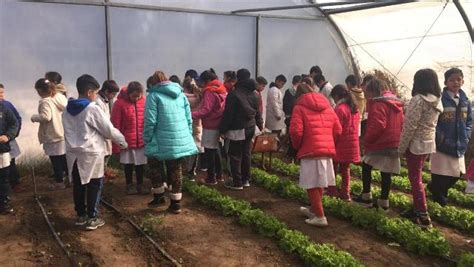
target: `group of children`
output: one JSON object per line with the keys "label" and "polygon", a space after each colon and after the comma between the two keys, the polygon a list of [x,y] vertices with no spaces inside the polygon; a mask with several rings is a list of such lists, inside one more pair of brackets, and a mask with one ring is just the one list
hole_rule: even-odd
{"label": "group of children", "polygon": [[[226,71],[222,82],[212,68],[199,74],[194,70],[188,70],[182,83],[177,76],[168,77],[163,71],[157,71],[146,80],[146,91],[141,83],[134,81],[120,89],[115,81],[107,80],[101,86],[92,76],[85,74],[77,79],[76,86],[79,98],[67,100],[67,91],[58,72],[49,72],[34,84],[40,99],[37,113],[30,120],[39,123],[38,138],[53,167],[54,181],[50,187],[54,190],[65,188],[64,175],[68,175],[72,182],[75,208],[77,215],[76,225],[83,225],[91,231],[106,223],[97,215],[107,162],[112,154],[117,154],[124,169],[127,194],[154,194],[148,207],[157,207],[166,203],[165,195],[171,200],[167,211],[178,214],[181,210],[181,194],[183,172],[193,181],[198,167],[207,169],[206,185],[214,185],[223,180],[225,170],[229,168],[229,179],[224,184],[228,189],[241,190],[250,185],[251,150],[253,138],[265,129],[276,135],[289,134],[289,147],[287,155],[300,161],[300,186],[308,191],[311,207],[301,207],[300,211],[308,217],[306,223],[322,227],[328,224],[322,205],[323,193],[351,202],[350,185],[350,164],[362,164],[363,193],[353,200],[369,207],[388,209],[392,174],[400,173],[401,157],[405,156],[412,188],[414,209],[403,214],[425,229],[431,226],[421,174],[426,158],[431,157],[432,181],[428,186],[434,201],[446,206],[448,190],[466,170],[464,157],[470,137],[472,120],[470,101],[462,90],[463,76],[461,69],[452,68],[445,73],[445,88],[441,90],[436,73],[430,69],[422,69],[415,74],[411,101],[406,107],[385,82],[371,75],[365,76],[360,87],[357,76],[349,75],[343,84],[332,86],[326,79],[318,66],[313,66],[308,75],[293,76],[291,87],[283,93],[286,77],[279,74],[269,86],[265,108],[261,97],[268,80],[260,76],[253,80],[248,70]],[[14,140],[18,135],[22,119],[12,104],[3,99],[3,86],[0,88],[0,213],[12,212],[9,202],[9,190],[18,186],[15,164]],[[380,170],[382,179],[380,198],[374,202],[371,193],[372,169]],[[152,186],[151,190],[144,186],[145,165],[148,165]],[[335,180],[337,172],[341,174],[342,182],[338,191]],[[361,157],[359,140],[362,140],[364,153]],[[135,171],[136,183],[132,180]]]}

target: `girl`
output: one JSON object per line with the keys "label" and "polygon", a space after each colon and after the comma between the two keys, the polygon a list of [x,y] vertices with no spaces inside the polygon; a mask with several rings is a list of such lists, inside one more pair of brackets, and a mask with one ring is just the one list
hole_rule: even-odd
{"label": "girl", "polygon": [[201,119],[203,127],[202,142],[207,163],[207,173],[206,184],[211,185],[217,184],[217,180],[222,180],[222,169],[218,144],[220,138],[218,129],[224,110],[227,93],[223,83],[218,80],[216,74],[209,70],[204,72],[200,75],[199,79],[202,84],[204,89],[203,94],[203,99],[200,108],[192,113],[193,119]]}
{"label": "girl", "polygon": [[[194,79],[190,77],[184,78],[183,85],[184,93],[188,100],[190,104],[191,112],[198,110],[200,106],[202,98],[201,95],[201,89],[197,85]],[[203,153],[204,149],[201,144],[202,130],[202,126],[201,119],[193,119],[193,137],[197,148],[199,153]],[[191,181],[195,181],[196,172],[198,164],[198,155],[192,155],[187,160],[186,169],[188,176]]]}
{"label": "girl", "polygon": [[431,166],[432,180],[428,187],[432,194],[433,200],[443,206],[447,204],[447,197],[448,191],[457,181],[462,174],[466,173],[464,154],[465,154],[471,136],[472,122],[472,115],[471,102],[465,93],[461,88],[464,82],[462,70],[456,68],[450,68],[444,75],[446,87],[443,90],[441,99],[444,110],[440,116],[436,128],[436,152],[431,155]]}
{"label": "girl", "polygon": [[275,82],[270,84],[269,89],[267,95],[267,102],[265,127],[272,131],[272,133],[276,133],[279,136],[282,130],[285,126],[284,121],[283,102],[283,98],[281,90],[286,82],[287,81],[284,75],[280,74],[275,78]]}
{"label": "girl", "polygon": [[45,73],[45,79],[46,79],[52,83],[54,84],[54,93],[60,93],[67,97],[67,89],[62,82],[62,77],[58,72],[52,71],[50,71]]}
{"label": "girl", "polygon": [[[122,150],[117,146],[114,145],[113,150],[114,153],[120,153],[120,163],[124,165],[124,169],[126,181],[126,190],[127,194],[148,194],[149,192],[143,185],[144,166],[147,162],[144,151],[144,143],[142,138],[144,123],[144,117],[145,99],[143,95],[144,91],[143,87],[138,81],[131,81],[126,88],[122,89],[112,109],[111,118],[112,123],[125,137],[128,145],[128,149]],[[133,170],[135,169],[137,183],[135,188],[133,185]]]}
{"label": "girl", "polygon": [[[295,101],[296,97],[296,92],[297,88],[301,82],[302,79],[300,75],[295,75],[292,80],[292,86],[286,90],[286,91],[283,98],[283,110],[285,114],[285,119],[286,131],[288,134],[291,118],[291,116]],[[287,156],[291,158],[293,162],[296,155],[296,151],[293,148],[291,143],[291,139],[289,139],[288,149],[287,152]]]}
{"label": "girl", "polygon": [[408,169],[408,175],[412,188],[414,212],[410,212],[410,219],[423,228],[431,228],[431,221],[427,211],[425,192],[422,180],[422,173],[423,163],[430,154],[436,152],[435,135],[435,130],[439,115],[443,109],[441,101],[440,103],[441,91],[436,72],[431,69],[421,69],[415,73],[412,94],[412,98],[406,110],[406,115],[401,136],[399,150],[400,154],[405,155]]}
{"label": "girl", "polygon": [[181,87],[176,83],[170,82],[166,76],[162,71],[156,71],[153,76],[150,82],[151,87],[148,92],[145,109],[145,119],[143,135],[143,139],[145,143],[145,152],[149,159],[153,186],[152,190],[154,198],[148,205],[151,207],[156,207],[165,203],[164,195],[165,191],[164,183],[168,178],[162,175],[164,166],[161,161],[165,161],[166,171],[172,189],[169,196],[171,201],[168,211],[175,213],[181,213],[181,207],[180,201],[182,197],[182,174],[181,169],[183,158],[196,154],[197,150],[192,135],[192,123],[190,107]]}
{"label": "girl", "polygon": [[224,85],[227,91],[227,93],[230,93],[234,88],[237,81],[236,72],[234,71],[230,71],[230,70],[224,72]]}
{"label": "girl", "polygon": [[386,210],[390,207],[388,199],[391,185],[391,174],[394,173],[398,174],[400,170],[400,160],[398,150],[403,121],[403,102],[392,93],[384,81],[377,79],[373,79],[367,84],[365,93],[368,100],[368,116],[364,141],[365,154],[362,160],[363,162],[362,169],[363,189],[362,193],[355,201],[360,202],[369,207],[373,206],[371,191],[372,169],[374,168],[380,170],[382,178],[382,190],[380,198],[377,201],[377,206]]}
{"label": "girl", "polygon": [[328,187],[328,195],[337,196],[344,200],[349,202],[351,201],[350,192],[350,164],[360,162],[359,134],[360,116],[357,106],[352,97],[348,89],[344,85],[338,84],[332,90],[330,95],[336,103],[335,112],[338,117],[342,127],[342,136],[336,140],[336,154],[334,168],[335,173],[337,173],[338,166],[342,179],[341,188],[338,195],[335,186]]}
{"label": "girl", "polygon": [[297,93],[298,97],[292,114],[292,118],[290,124],[290,135],[294,148],[298,151],[297,156],[301,161],[299,185],[303,188],[307,190],[311,205],[311,209],[301,206],[300,211],[304,214],[309,217],[305,222],[312,225],[319,226],[328,226],[327,220],[324,214],[322,203],[323,189],[329,185],[335,185],[335,177],[333,167],[332,159],[336,154],[334,141],[341,135],[342,129],[336,114],[331,107],[327,99],[321,94],[313,92],[313,88],[306,84],[301,84],[298,88]]}
{"label": "girl", "polygon": [[66,150],[64,136],[64,131],[62,123],[62,114],[67,104],[67,100],[65,96],[59,93],[55,93],[55,85],[47,79],[39,79],[35,84],[35,88],[38,94],[41,98],[38,108],[38,114],[36,114],[31,117],[31,121],[40,123],[38,134],[39,141],[42,145],[46,155],[48,155],[51,161],[53,167],[55,182],[50,187],[51,190],[65,189],[64,178],[64,173],[67,173]]}

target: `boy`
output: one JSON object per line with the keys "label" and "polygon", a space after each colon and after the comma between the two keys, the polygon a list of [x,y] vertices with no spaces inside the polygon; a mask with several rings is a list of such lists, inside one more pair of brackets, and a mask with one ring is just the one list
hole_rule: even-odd
{"label": "boy", "polygon": [[[113,100],[119,91],[119,87],[114,80],[105,80],[101,88],[95,101],[96,105],[98,105],[104,112],[110,121],[110,106]],[[110,139],[106,139],[105,152],[104,164],[105,180],[111,180],[115,178],[114,176],[107,171],[108,160],[112,154],[112,143]]]}
{"label": "boy", "polygon": [[16,137],[18,129],[18,123],[12,111],[1,102],[0,103],[0,214],[8,214],[13,212],[13,208],[9,205],[10,199],[9,195],[10,193],[10,187],[8,179],[9,175],[10,157],[10,141]]}
{"label": "boy", "polygon": [[66,110],[63,114],[63,122],[66,144],[66,154],[70,180],[72,177],[75,209],[77,214],[77,220],[75,224],[79,226],[85,225],[87,230],[94,230],[104,225],[105,221],[98,217],[98,207],[100,200],[100,196],[103,185],[105,144],[105,139],[110,139],[119,145],[123,149],[127,149],[127,144],[123,135],[116,129],[112,125],[110,121],[100,107],[95,103],[100,85],[92,76],[85,74],[77,79],[76,85],[79,97],[76,99],[69,100]]}
{"label": "boy", "polygon": [[25,190],[20,183],[20,175],[16,166],[16,159],[21,153],[18,145],[15,139],[18,136],[21,129],[22,122],[22,118],[13,104],[5,99],[5,90],[3,84],[0,84],[0,102],[4,104],[7,108],[11,110],[16,118],[18,123],[18,129],[17,134],[14,139],[10,140],[10,149],[11,147],[10,153],[11,159],[9,171],[9,182],[13,192],[18,193],[24,192]]}
{"label": "boy", "polygon": [[431,155],[431,166],[432,180],[427,187],[432,194],[433,200],[443,206],[447,205],[447,199],[448,191],[457,181],[462,174],[466,173],[464,154],[466,152],[471,134],[472,124],[472,114],[471,103],[464,91],[461,88],[464,82],[462,70],[456,68],[452,68],[444,73],[446,87],[443,90],[441,98],[444,110],[439,117],[438,123],[436,127],[436,153]]}
{"label": "boy", "polygon": [[323,74],[316,74],[314,80],[315,84],[317,85],[319,89],[319,93],[323,94],[329,101],[331,106],[334,108],[335,107],[335,103],[331,96],[330,95],[333,88],[333,87],[326,79]]}

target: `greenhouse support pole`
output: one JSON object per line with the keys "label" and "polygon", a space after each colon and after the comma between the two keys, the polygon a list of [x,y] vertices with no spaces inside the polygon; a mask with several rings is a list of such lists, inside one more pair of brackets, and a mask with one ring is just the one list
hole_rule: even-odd
{"label": "greenhouse support pole", "polygon": [[105,21],[106,41],[106,57],[107,67],[107,79],[109,80],[113,79],[112,74],[112,53],[111,55],[112,47],[111,43],[110,22],[110,11],[109,0],[105,0]]}
{"label": "greenhouse support pole", "polygon": [[260,74],[260,55],[259,47],[260,41],[259,43],[260,37],[260,21],[261,17],[257,15],[256,20],[256,38],[255,57],[255,80]]}
{"label": "greenhouse support pole", "polygon": [[471,38],[471,42],[474,43],[474,33],[472,25],[462,5],[459,0],[455,0],[453,1],[459,12],[468,30],[468,32]]}

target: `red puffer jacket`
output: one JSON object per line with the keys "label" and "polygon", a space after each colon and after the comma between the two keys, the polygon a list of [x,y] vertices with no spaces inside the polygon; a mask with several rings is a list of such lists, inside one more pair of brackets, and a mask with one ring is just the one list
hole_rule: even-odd
{"label": "red puffer jacket", "polygon": [[[113,106],[111,114],[111,121],[115,128],[116,128],[124,135],[129,148],[132,149],[140,148],[144,147],[144,142],[142,136],[144,125],[144,120],[145,98],[143,95],[136,103],[131,102],[128,97],[126,87],[123,87]],[[113,153],[120,153],[120,149],[118,145],[113,144]]]}
{"label": "red puffer jacket", "polygon": [[352,112],[349,105],[345,102],[338,104],[335,108],[335,112],[339,119],[339,121],[342,127],[342,133],[340,137],[336,141],[336,157],[334,158],[335,162],[354,163],[360,162],[359,132],[360,124],[360,116],[359,112],[353,113]]}
{"label": "red puffer jacket", "polygon": [[298,151],[297,158],[318,157],[333,157],[336,155],[335,146],[335,140],[341,135],[342,129],[338,119],[328,100],[321,93],[308,93],[303,95],[297,100],[293,110],[290,126],[290,135],[293,146]]}
{"label": "red puffer jacket", "polygon": [[392,93],[386,90],[381,97],[377,97],[369,100],[367,109],[368,115],[366,126],[366,132],[364,138],[364,148],[366,153],[376,151],[378,151],[391,148],[394,149],[398,148],[402,130],[404,117],[403,110],[403,102]]}

